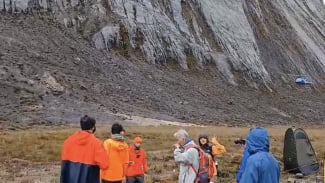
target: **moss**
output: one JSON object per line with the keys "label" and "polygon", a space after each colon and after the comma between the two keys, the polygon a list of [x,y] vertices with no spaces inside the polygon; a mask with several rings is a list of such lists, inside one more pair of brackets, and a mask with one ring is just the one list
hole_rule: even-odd
{"label": "moss", "polygon": [[191,71],[198,71],[199,69],[198,70],[198,65],[196,59],[193,55],[194,54],[187,54],[187,64],[190,72]]}
{"label": "moss", "polygon": [[[172,70],[175,71],[179,70],[181,69],[179,64],[178,61],[172,58],[168,58],[165,63],[166,63],[167,68]],[[163,63],[162,65],[164,65]]]}
{"label": "moss", "polygon": [[170,43],[165,39],[168,39],[164,37],[160,40],[162,40],[162,43],[164,48],[168,48],[170,45]]}
{"label": "moss", "polygon": [[255,27],[255,31],[257,38],[262,39],[267,38],[267,32],[265,27],[262,21],[256,14],[253,14],[250,16],[251,22]]}
{"label": "moss", "polygon": [[106,12],[107,15],[109,11],[110,12],[111,12],[111,8],[108,2],[108,0],[102,0],[101,3],[104,8],[105,8]]}
{"label": "moss", "polygon": [[119,33],[121,40],[121,45],[118,45],[120,46],[115,48],[115,49],[118,53],[127,58],[129,58],[131,53],[130,54],[131,49],[129,35],[127,29],[123,23],[121,22],[120,21],[119,26],[120,28]]}
{"label": "moss", "polygon": [[183,2],[181,3],[182,9],[182,15],[186,22],[189,27],[189,29],[192,34],[197,42],[199,42],[199,40],[195,32],[194,26],[193,25],[193,21],[192,17],[194,16],[188,2]]}
{"label": "moss", "polygon": [[140,48],[140,46],[144,44],[144,35],[141,30],[140,28],[136,28],[136,32],[135,34],[136,36],[134,41],[136,45],[136,48]]}

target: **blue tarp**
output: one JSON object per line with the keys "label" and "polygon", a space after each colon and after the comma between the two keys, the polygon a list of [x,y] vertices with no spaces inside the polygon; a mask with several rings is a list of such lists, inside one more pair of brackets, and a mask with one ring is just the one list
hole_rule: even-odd
{"label": "blue tarp", "polygon": [[295,81],[296,84],[304,85],[307,84],[312,84],[312,82],[308,81],[307,78],[302,76],[303,77],[298,77]]}

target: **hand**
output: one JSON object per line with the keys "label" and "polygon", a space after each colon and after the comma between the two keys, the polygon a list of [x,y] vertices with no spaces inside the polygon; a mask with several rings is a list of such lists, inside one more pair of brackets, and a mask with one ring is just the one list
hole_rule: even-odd
{"label": "hand", "polygon": [[211,142],[213,144],[219,144],[219,142],[218,142],[216,137],[212,137]]}
{"label": "hand", "polygon": [[179,148],[181,146],[177,143],[172,146],[175,148]]}

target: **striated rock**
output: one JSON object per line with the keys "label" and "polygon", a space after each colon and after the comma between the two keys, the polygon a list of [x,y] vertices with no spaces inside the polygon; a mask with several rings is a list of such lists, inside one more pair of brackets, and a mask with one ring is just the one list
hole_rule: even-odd
{"label": "striated rock", "polygon": [[[210,62],[214,63],[219,67],[221,71],[231,83],[236,84],[231,73],[226,59],[220,59],[227,56],[217,51],[216,48],[211,47],[206,37],[202,36],[202,28],[199,27],[193,12],[188,12],[191,20],[194,23],[187,22],[183,16],[185,10],[183,8],[185,1],[178,0],[172,1],[151,1],[147,0],[141,1],[128,1],[116,0],[108,2],[114,14],[120,19],[127,30],[130,44],[133,49],[140,48],[145,55],[147,60],[152,63],[167,63],[176,60],[184,70],[189,70],[189,65],[188,60],[193,56],[197,62],[196,64],[200,69],[205,65],[203,64]],[[96,33],[95,38],[95,46],[98,41],[98,36]],[[109,37],[112,35],[109,31],[104,37]],[[139,42],[139,32],[141,32],[141,39]],[[102,47],[98,46],[96,47],[102,49]],[[192,27],[192,31],[189,29]]]}
{"label": "striated rock", "polygon": [[[229,83],[235,85],[244,78],[259,84],[272,87],[272,83],[280,81],[284,83],[292,82],[296,75],[309,75],[318,84],[324,84],[322,77],[325,69],[324,29],[325,21],[324,5],[318,0],[303,0],[299,1],[287,0],[277,0],[273,1],[263,0],[249,0],[245,1],[231,0],[207,0],[203,1],[197,0],[112,0],[84,1],[74,0],[70,1],[64,0],[28,0],[4,0],[0,5],[0,9],[10,12],[19,12],[51,11],[55,14],[57,19],[67,27],[72,27],[81,32],[87,37],[91,37],[93,44],[96,48],[110,50],[120,46],[124,49],[139,50],[143,53],[144,57],[149,63],[160,64],[172,64],[176,61],[183,70],[197,69],[202,70],[208,65],[213,64]],[[252,82],[250,86],[257,86]]]}
{"label": "striated rock", "polygon": [[[297,75],[311,75],[316,82],[322,83],[320,77],[324,72],[324,41],[323,30],[324,14],[319,8],[319,2],[315,1],[262,1],[253,1],[221,0],[216,2],[212,0],[200,1],[193,0],[189,1],[174,0],[170,1],[130,1],[114,0],[109,2],[110,9],[126,28],[132,49],[140,48],[145,55],[147,60],[152,63],[166,63],[176,60],[184,70],[189,69],[189,62],[192,56],[196,60],[196,64],[200,69],[208,63],[215,63],[218,70],[224,75],[228,82],[236,85],[237,81],[232,72],[239,72],[258,83],[269,85],[274,80],[282,80],[282,82],[290,82]],[[286,37],[288,29],[276,29],[267,21],[271,19],[281,22],[294,31],[290,37]],[[111,37],[112,33],[108,31],[104,37]],[[138,36],[141,31],[141,41],[137,41]],[[99,42],[97,33],[94,40]],[[104,47],[97,46],[100,50]],[[279,39],[278,43],[274,42]]]}
{"label": "striated rock", "polygon": [[98,49],[104,49],[111,50],[113,47],[118,46],[120,45],[122,40],[119,34],[120,30],[120,27],[116,25],[114,26],[107,26],[103,28],[102,29],[102,30],[94,35],[92,40],[94,44],[94,46]]}
{"label": "striated rock", "polygon": [[[325,14],[324,7],[319,0],[200,0],[90,0],[86,1],[72,0],[1,0],[0,33],[0,115],[12,121],[53,123],[79,121],[80,115],[87,114],[94,115],[101,122],[120,120],[119,113],[141,115],[153,118],[178,119],[189,121],[223,123],[242,123],[259,121],[270,124],[306,123],[310,122],[324,124],[324,89],[319,85],[324,84],[325,34]],[[314,84],[310,86],[297,86],[293,83],[298,75],[308,75]]]}
{"label": "striated rock", "polygon": [[324,52],[325,54],[324,45],[324,7],[315,1],[294,1],[290,0],[284,1],[268,1],[264,0],[258,1],[249,0],[244,2],[244,9],[245,11],[258,42],[258,47],[261,53],[261,58],[267,70],[273,73],[272,77],[277,78],[282,77],[282,80],[289,81],[300,75],[310,75],[318,83],[325,84],[321,77],[324,73]]}

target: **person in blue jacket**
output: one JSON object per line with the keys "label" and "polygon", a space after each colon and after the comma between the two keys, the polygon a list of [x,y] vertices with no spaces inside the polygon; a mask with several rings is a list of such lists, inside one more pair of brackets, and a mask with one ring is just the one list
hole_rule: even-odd
{"label": "person in blue jacket", "polygon": [[240,183],[280,183],[280,168],[279,163],[269,151],[269,138],[268,133],[266,129],[261,127],[256,127],[250,131],[246,140],[246,144],[248,151],[250,155],[246,162],[246,166],[244,167],[244,171],[240,180]]}
{"label": "person in blue jacket", "polygon": [[[242,159],[240,165],[239,171],[237,172],[236,179],[237,183],[239,183],[245,168],[247,159],[248,159],[250,155],[248,151],[247,145],[246,144],[246,140],[241,139],[237,139],[235,142],[235,144],[240,144],[245,145],[245,146]],[[249,132],[253,129],[253,127],[252,129],[251,127]],[[247,137],[249,133],[248,133],[246,137],[247,139]]]}
{"label": "person in blue jacket", "polygon": [[249,154],[247,146],[245,146],[245,147],[242,160],[241,161],[240,167],[238,173],[237,171],[237,175],[236,177],[237,183],[239,183],[245,168],[247,159],[248,159],[250,155]]}

